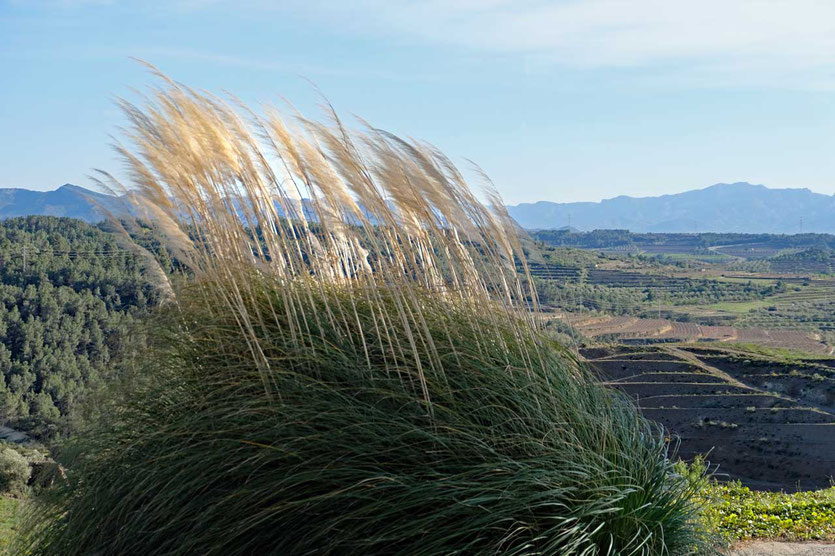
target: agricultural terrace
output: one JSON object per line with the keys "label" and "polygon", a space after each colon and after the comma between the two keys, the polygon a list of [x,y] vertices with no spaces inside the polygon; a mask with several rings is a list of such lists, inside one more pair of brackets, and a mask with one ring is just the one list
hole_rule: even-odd
{"label": "agricultural terrace", "polygon": [[582,348],[581,353],[605,384],[620,389],[633,400],[645,416],[662,424],[670,433],[670,442],[678,447],[680,456],[687,460],[706,453],[717,478],[724,480],[739,480],[743,485],[756,489],[795,491],[829,487],[835,465],[835,369],[833,360],[809,359],[788,365],[783,361],[743,352],[691,345],[687,346],[628,346]]}

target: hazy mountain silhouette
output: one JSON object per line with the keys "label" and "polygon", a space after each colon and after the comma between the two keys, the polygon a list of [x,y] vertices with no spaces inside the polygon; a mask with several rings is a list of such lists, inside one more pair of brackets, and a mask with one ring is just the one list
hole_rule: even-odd
{"label": "hazy mountain silhouette", "polygon": [[[557,203],[545,201],[508,206],[509,213],[523,227],[529,229],[556,229],[568,226],[583,231],[598,229],[626,229],[637,232],[685,232],[798,233],[802,227],[803,232],[835,233],[835,197],[812,192],[807,189],[774,189],[742,182],[730,184],[717,184],[703,189],[656,197],[637,198],[621,196],[599,202]],[[116,215],[124,213],[126,205],[121,197],[99,193],[67,183],[54,191],[36,191],[14,188],[0,189],[0,218],[34,215],[65,216],[96,223],[104,219],[107,211]]]}
{"label": "hazy mountain silhouette", "polygon": [[120,213],[125,210],[120,197],[95,192],[75,185],[66,184],[55,190],[51,191],[37,191],[15,188],[0,188],[0,218],[35,215],[45,215],[63,217],[70,217],[89,222],[97,222],[104,219],[107,211]]}
{"label": "hazy mountain silhouette", "polygon": [[770,189],[764,186],[741,182],[730,184],[717,184],[706,188],[677,194],[640,198],[621,196],[595,203],[591,202],[559,203],[544,201],[508,206],[511,216],[523,227],[529,229],[555,229],[569,225],[583,231],[598,229],[626,229],[636,232],[689,232],[798,233],[801,229],[805,232],[835,233],[835,197],[813,192],[807,189]]}

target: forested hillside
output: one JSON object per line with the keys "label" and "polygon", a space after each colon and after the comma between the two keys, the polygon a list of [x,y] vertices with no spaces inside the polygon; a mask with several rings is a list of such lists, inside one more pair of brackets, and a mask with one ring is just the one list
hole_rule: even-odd
{"label": "forested hillside", "polygon": [[668,251],[706,249],[712,247],[733,245],[766,246],[775,251],[792,248],[831,250],[835,248],[835,235],[810,233],[789,235],[769,234],[723,233],[637,233],[622,229],[597,229],[586,233],[570,229],[558,229],[556,230],[536,230],[529,233],[533,238],[553,246],[592,249],[634,248],[653,251],[653,248],[665,247]]}
{"label": "forested hillside", "polygon": [[116,373],[120,359],[143,346],[141,334],[133,332],[135,322],[158,298],[156,290],[143,275],[141,258],[119,247],[114,236],[96,227],[73,219],[33,216],[0,221],[0,373],[0,421],[42,438],[50,438],[66,432],[71,412],[80,405],[86,393]]}

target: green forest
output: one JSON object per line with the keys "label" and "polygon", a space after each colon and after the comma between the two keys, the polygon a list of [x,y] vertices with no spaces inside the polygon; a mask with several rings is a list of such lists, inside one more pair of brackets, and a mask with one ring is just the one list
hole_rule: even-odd
{"label": "green forest", "polygon": [[142,261],[138,255],[120,247],[114,234],[76,220],[42,216],[8,219],[0,223],[0,369],[3,379],[0,383],[0,420],[44,441],[67,434],[77,410],[87,397],[116,373],[123,361],[142,347],[144,339],[135,324],[148,308],[158,302],[159,294],[143,272]]}
{"label": "green forest", "polygon": [[688,234],[684,233],[638,233],[620,229],[601,229],[584,232],[564,228],[549,230],[535,230],[530,232],[531,236],[549,245],[590,249],[597,249],[633,246],[641,247],[656,246],[668,246],[698,248],[735,244],[765,244],[775,248],[815,248],[821,250],[835,249],[835,235],[810,233],[786,235],[776,234],[709,233]]}

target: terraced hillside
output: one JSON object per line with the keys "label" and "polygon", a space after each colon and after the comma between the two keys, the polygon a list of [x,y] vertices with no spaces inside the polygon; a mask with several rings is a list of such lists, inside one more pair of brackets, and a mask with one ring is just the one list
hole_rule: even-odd
{"label": "terraced hillside", "polygon": [[794,490],[828,487],[835,474],[835,369],[830,361],[808,361],[790,365],[724,350],[698,347],[648,346],[619,346],[610,348],[584,348],[580,353],[597,372],[602,383],[621,389],[634,400],[644,415],[664,425],[667,430],[680,439],[680,456],[686,459],[707,453],[720,478],[738,479],[751,488]]}
{"label": "terraced hillside", "polygon": [[692,281],[682,277],[674,277],[658,274],[610,269],[582,268],[575,266],[534,262],[528,262],[530,274],[537,278],[549,280],[581,280],[588,284],[601,285],[616,288],[654,288],[658,290],[670,290],[677,291],[686,290],[692,287]]}

